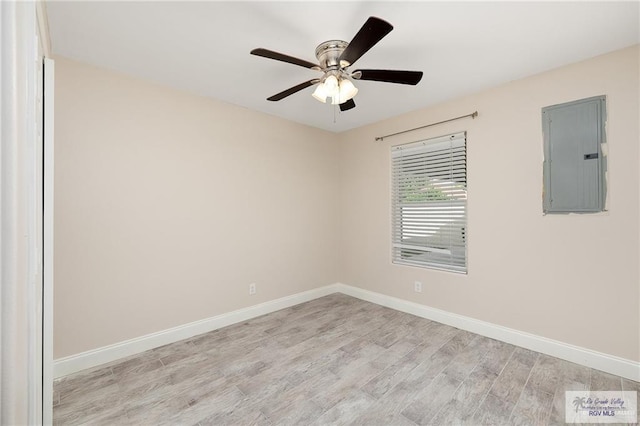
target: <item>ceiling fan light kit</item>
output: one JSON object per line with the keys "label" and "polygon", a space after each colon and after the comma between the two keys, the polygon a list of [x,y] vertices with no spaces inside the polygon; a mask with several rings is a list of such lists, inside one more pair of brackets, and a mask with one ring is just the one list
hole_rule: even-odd
{"label": "ceiling fan light kit", "polygon": [[353,98],[358,93],[358,89],[353,84],[347,77],[343,76],[336,77],[335,75],[331,74],[325,78],[323,82],[319,83],[312,95],[313,97],[323,103],[327,103],[327,98],[331,98],[331,104],[334,105],[341,104]]}
{"label": "ceiling fan light kit", "polygon": [[278,101],[308,87],[318,84],[312,95],[316,99],[325,104],[330,97],[332,105],[340,105],[341,111],[346,111],[356,107],[353,99],[359,91],[350,79],[376,81],[402,84],[415,85],[421,80],[423,73],[418,71],[390,70],[357,70],[349,73],[348,68],[392,30],[393,26],[384,20],[371,16],[349,43],[341,40],[329,40],[318,45],[315,52],[319,65],[281,53],[262,48],[253,49],[250,53],[254,55],[289,63],[310,69],[322,72],[324,76],[299,84],[266,99],[270,101]]}

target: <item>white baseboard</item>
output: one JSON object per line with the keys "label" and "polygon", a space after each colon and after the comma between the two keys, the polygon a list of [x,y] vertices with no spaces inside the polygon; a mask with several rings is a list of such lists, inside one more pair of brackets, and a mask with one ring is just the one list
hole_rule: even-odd
{"label": "white baseboard", "polygon": [[336,284],[336,291],[367,301],[471,332],[555,357],[640,382],[640,363],[547,338],[505,327],[408,301],[355,287],[343,284]]}
{"label": "white baseboard", "polygon": [[54,378],[61,377],[151,349],[188,338],[318,298],[338,292],[370,302],[475,333],[484,336],[505,342],[636,381],[640,381],[640,363],[509,328],[378,293],[343,284],[337,283],[220,315],[114,344],[104,347],[59,359],[54,361]]}
{"label": "white baseboard", "polygon": [[337,284],[334,284],[292,295],[205,319],[125,341],[88,351],[55,360],[53,364],[53,373],[55,379],[86,369],[91,368],[158,347],[212,331],[217,329],[312,300],[337,292]]}

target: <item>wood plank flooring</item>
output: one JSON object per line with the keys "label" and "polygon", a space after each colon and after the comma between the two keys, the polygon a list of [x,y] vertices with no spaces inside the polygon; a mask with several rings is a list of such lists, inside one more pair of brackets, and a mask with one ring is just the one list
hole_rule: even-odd
{"label": "wood plank flooring", "polygon": [[57,380],[54,386],[54,425],[321,425],[531,425],[564,424],[564,390],[640,390],[640,384],[635,382],[340,294],[334,294],[141,354]]}

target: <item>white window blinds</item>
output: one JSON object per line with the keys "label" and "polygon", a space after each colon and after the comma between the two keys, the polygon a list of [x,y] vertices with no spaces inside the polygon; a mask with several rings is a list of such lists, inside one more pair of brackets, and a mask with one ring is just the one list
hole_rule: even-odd
{"label": "white window blinds", "polygon": [[392,166],[392,229],[393,263],[433,268],[465,273],[467,269],[466,249],[467,239],[466,211],[467,191],[466,166],[466,133],[463,132],[391,148]]}

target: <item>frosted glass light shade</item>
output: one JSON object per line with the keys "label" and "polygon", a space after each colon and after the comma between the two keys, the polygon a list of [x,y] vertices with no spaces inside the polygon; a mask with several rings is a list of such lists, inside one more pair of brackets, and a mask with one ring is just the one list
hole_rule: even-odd
{"label": "frosted glass light shade", "polygon": [[316,88],[312,96],[316,99],[323,103],[326,103],[327,95],[327,91],[325,86],[324,83],[320,83]]}
{"label": "frosted glass light shade", "polygon": [[353,84],[350,80],[345,78],[340,81],[339,89],[339,93],[340,103],[342,103],[351,99],[358,93],[358,90]]}
{"label": "frosted glass light shade", "polygon": [[327,96],[335,97],[333,96],[338,94],[339,86],[338,80],[335,75],[330,75],[325,79],[324,84],[325,87],[327,91]]}

